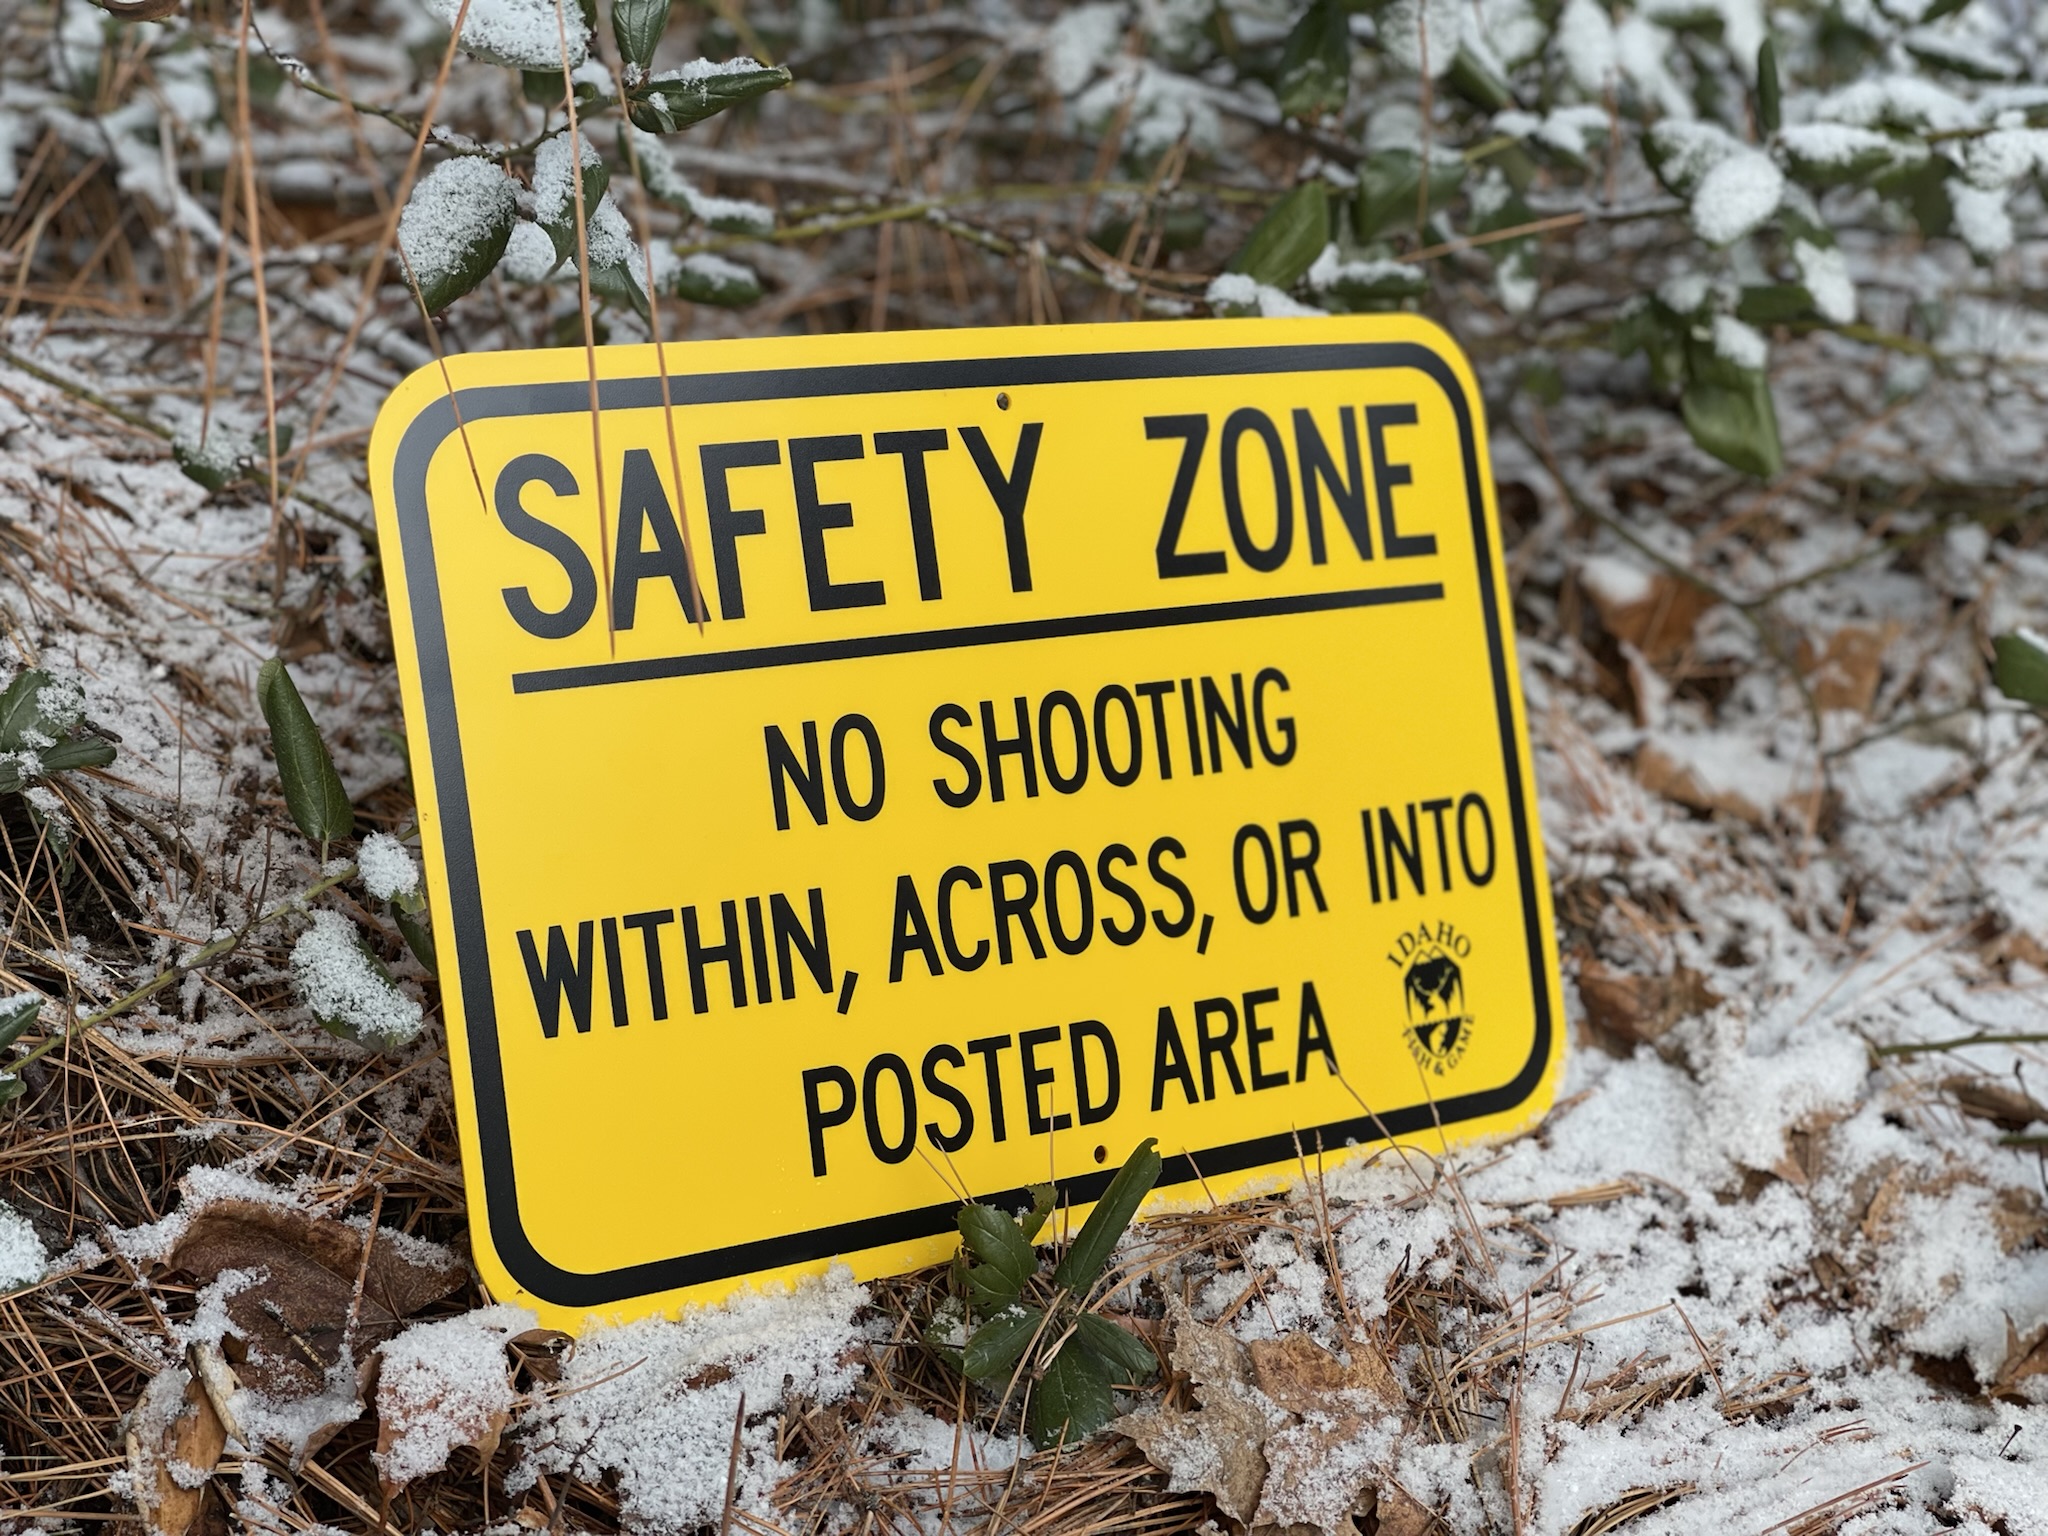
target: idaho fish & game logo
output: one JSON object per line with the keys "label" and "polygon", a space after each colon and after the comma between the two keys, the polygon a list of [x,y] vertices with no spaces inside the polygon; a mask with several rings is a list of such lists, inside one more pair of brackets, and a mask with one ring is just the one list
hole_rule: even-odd
{"label": "idaho fish & game logo", "polygon": [[1471,939],[1447,922],[1434,925],[1422,924],[1401,934],[1387,959],[1400,972],[1406,1021],[1404,1035],[1412,1055],[1423,1071],[1440,1076],[1456,1066],[1469,1046],[1474,1020],[1466,1005],[1464,971],[1461,962],[1471,956]]}

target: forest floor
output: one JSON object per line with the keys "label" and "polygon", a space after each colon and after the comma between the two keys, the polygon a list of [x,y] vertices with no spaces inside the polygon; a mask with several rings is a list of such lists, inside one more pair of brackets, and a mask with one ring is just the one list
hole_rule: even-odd
{"label": "forest floor", "polygon": [[[62,138],[35,163],[54,249],[101,251],[81,268],[19,264],[0,324],[0,604],[9,664],[45,668],[118,756],[0,799],[8,914],[0,987],[51,997],[0,1129],[0,1530],[146,1523],[165,1532],[1088,1530],[1166,1536],[1220,1524],[1389,1533],[2048,1532],[2048,728],[1990,686],[1991,638],[2048,616],[2042,320],[1990,302],[1959,301],[1945,323],[1977,362],[1934,368],[1818,335],[1782,338],[1773,364],[1788,469],[1767,486],[1706,459],[1636,368],[1590,352],[1559,357],[1554,390],[1529,390],[1513,330],[1481,317],[1459,327],[1484,380],[1572,1034],[1559,1102],[1536,1131],[1496,1147],[1380,1156],[1311,1176],[1296,1192],[1141,1224],[1120,1249],[1122,1313],[1171,1367],[1115,1428],[1077,1448],[1031,1446],[1012,1402],[966,1386],[920,1339],[945,1270],[859,1286],[845,1275],[569,1342],[485,1296],[470,1268],[448,1067],[429,978],[373,913],[349,908],[429,1021],[413,1046],[374,1054],[318,1028],[290,981],[298,897],[324,874],[287,815],[253,683],[265,658],[288,658],[366,830],[404,831],[413,813],[362,451],[377,403],[430,349],[399,296],[355,332],[347,262],[382,216],[346,197],[263,205],[276,285],[260,342],[246,285],[212,340],[213,259]],[[756,310],[685,312],[687,335],[1136,316],[1152,300],[1073,273],[1009,204],[983,226],[824,226],[758,254],[771,294]],[[693,148],[695,173],[749,197],[872,196],[907,141],[901,63],[885,78],[799,100],[772,157],[743,132]],[[257,475],[208,491],[176,462],[215,400],[246,430],[266,399],[320,410],[301,478],[274,502]],[[561,292],[490,299],[466,346],[555,339]],[[1253,166],[1302,148],[1248,128]],[[870,110],[859,154],[826,130]],[[1068,145],[1068,193],[1090,169]]]}

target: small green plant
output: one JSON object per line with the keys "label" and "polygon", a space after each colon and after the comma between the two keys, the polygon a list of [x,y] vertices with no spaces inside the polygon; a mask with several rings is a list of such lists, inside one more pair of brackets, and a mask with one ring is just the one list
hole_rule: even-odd
{"label": "small green plant", "polygon": [[963,1243],[954,1271],[968,1313],[977,1322],[960,1349],[932,1340],[968,1377],[996,1392],[1023,1376],[1034,1378],[1027,1417],[1027,1431],[1041,1447],[1060,1439],[1075,1443],[1103,1426],[1114,1415],[1114,1386],[1149,1382],[1157,1371],[1157,1358],[1144,1342],[1094,1310],[1096,1288],[1114,1248],[1159,1177],[1163,1163],[1149,1137],[1126,1160],[1067,1249],[1047,1273],[1034,1242],[1054,1208],[1057,1193],[1051,1184],[1033,1187],[1033,1208],[1019,1217],[980,1203],[964,1204],[957,1219]]}
{"label": "small green plant", "polygon": [[28,667],[16,675],[0,697],[0,794],[22,794],[32,824],[48,841],[68,870],[72,828],[46,782],[55,773],[110,764],[116,756],[115,743],[83,725],[84,697],[75,685],[56,682],[46,670]]}
{"label": "small green plant", "polygon": [[[6,1051],[38,1018],[45,999],[34,990],[0,998],[0,1052]],[[7,1105],[24,1094],[25,1086],[20,1077],[6,1066],[0,1066],[0,1108]]]}
{"label": "small green plant", "polygon": [[[301,995],[326,1030],[373,1049],[392,1049],[409,1043],[419,1033],[422,1007],[400,990],[382,961],[365,948],[350,921],[334,911],[316,911],[292,950],[291,969]],[[258,700],[268,725],[288,811],[303,834],[317,845],[324,866],[333,841],[354,835],[354,808],[319,730],[280,657],[273,657],[260,668],[257,685]],[[431,937],[425,926],[425,901],[409,882],[404,890],[372,891],[373,896],[389,900],[403,937],[428,968],[433,969]]]}

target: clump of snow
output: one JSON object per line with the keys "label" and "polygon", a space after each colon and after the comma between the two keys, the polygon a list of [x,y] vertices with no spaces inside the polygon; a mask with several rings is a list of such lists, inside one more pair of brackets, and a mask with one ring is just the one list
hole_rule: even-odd
{"label": "clump of snow", "polygon": [[1580,91],[1596,99],[1612,87],[1619,61],[1616,33],[1607,8],[1596,0],[1568,0],[1559,16],[1553,45],[1569,78]]}
{"label": "clump of snow", "polygon": [[1095,0],[1068,8],[1046,29],[1040,63],[1048,84],[1062,96],[1072,96],[1081,90],[1118,48],[1125,27],[1127,8],[1120,0]]}
{"label": "clump of snow", "polygon": [[1815,308],[1824,318],[1836,324],[1847,324],[1855,319],[1857,310],[1856,293],[1843,253],[1837,247],[1816,245],[1803,239],[1794,242],[1793,253],[1802,284],[1813,299]]}
{"label": "clump of snow", "polygon": [[48,1267],[47,1251],[29,1221],[9,1205],[0,1202],[0,1294],[30,1285],[41,1279]]}
{"label": "clump of snow", "polygon": [[565,1370],[557,1395],[525,1418],[525,1458],[508,1478],[508,1487],[524,1488],[542,1473],[616,1474],[623,1521],[638,1531],[677,1531],[717,1522],[724,1503],[734,1426],[742,1395],[747,1405],[734,1490],[737,1509],[766,1517],[768,1492],[789,1469],[776,1458],[774,1414],[788,1401],[829,1405],[851,1392],[861,1373],[851,1357],[860,1335],[853,1318],[868,1294],[842,1265],[792,1287],[743,1291],[721,1306],[688,1310],[677,1320],[652,1319],[586,1332]]}
{"label": "clump of snow", "polygon": [[1768,361],[1768,345],[1762,334],[1753,327],[1733,316],[1717,315],[1712,323],[1712,340],[1717,355],[1741,368],[1752,371],[1761,371]]}
{"label": "clump of snow", "polygon": [[553,243],[537,224],[525,220],[514,224],[498,269],[508,281],[523,285],[542,283],[556,269],[557,259]]}
{"label": "clump of snow", "polygon": [[492,243],[515,214],[516,192],[513,182],[499,167],[484,158],[455,157],[435,167],[416,184],[400,217],[398,239],[414,281],[423,290],[429,290],[472,263],[478,250]]}
{"label": "clump of snow", "polygon": [[2005,191],[1984,189],[1964,184],[1954,184],[1948,188],[1957,231],[1974,256],[1988,261],[2012,248],[2016,237]]}
{"label": "clump of snow", "polygon": [[492,1441],[520,1403],[509,1373],[505,1347],[511,1339],[538,1326],[536,1315],[520,1306],[497,1304],[449,1319],[412,1325],[382,1346],[376,1398],[381,1448],[372,1455],[386,1483],[401,1485],[444,1469],[454,1447]]}
{"label": "clump of snow", "polygon": [[396,837],[378,830],[370,834],[362,843],[357,854],[358,869],[367,891],[376,899],[386,901],[415,894],[419,888],[419,873],[410,851]]}
{"label": "clump of snow", "polygon": [[1813,104],[1816,119],[1867,128],[1889,127],[1949,131],[1979,127],[1978,113],[1970,104],[1938,85],[1917,75],[1895,74],[1861,78]]}
{"label": "clump of snow", "polygon": [[365,1043],[387,1048],[407,1043],[417,1036],[424,1020],[420,1004],[398,989],[362,947],[351,922],[339,912],[321,910],[311,913],[311,924],[292,947],[291,970],[304,1001],[317,1017],[344,1025]]}
{"label": "clump of snow", "polygon": [[1702,238],[1714,245],[1728,245],[1759,228],[1778,208],[1785,193],[1785,175],[1768,155],[1742,146],[1721,159],[1706,171],[1691,199],[1691,222]]}
{"label": "clump of snow", "polygon": [[1222,273],[1211,281],[1205,295],[1208,304],[1219,311],[1270,318],[1320,316],[1323,311],[1302,303],[1270,285],[1260,284],[1247,273]]}
{"label": "clump of snow", "polygon": [[[571,136],[566,129],[544,140],[535,152],[532,179],[535,218],[543,226],[561,226],[567,222],[575,205],[576,177],[571,158]],[[582,169],[586,174],[602,165],[602,157],[587,134],[578,133],[576,142]]]}
{"label": "clump of snow", "polygon": [[[460,36],[463,49],[478,59],[522,70],[573,69],[585,62],[589,36],[579,5],[561,0],[470,0]],[[463,0],[424,0],[429,11],[445,25],[453,27]]]}
{"label": "clump of snow", "polygon": [[1376,20],[1381,47],[1392,62],[1409,71],[1440,80],[1453,66],[1462,40],[1470,11],[1469,0],[1393,0],[1379,9]]}

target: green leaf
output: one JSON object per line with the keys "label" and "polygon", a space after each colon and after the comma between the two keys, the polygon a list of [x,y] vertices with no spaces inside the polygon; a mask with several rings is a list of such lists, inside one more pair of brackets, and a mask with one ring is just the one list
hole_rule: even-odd
{"label": "green leaf", "polygon": [[1301,184],[1282,197],[1259,222],[1229,265],[1228,271],[1243,273],[1262,285],[1284,290],[1292,285],[1314,262],[1329,240],[1328,188],[1322,180],[1316,179]]}
{"label": "green leaf", "polygon": [[322,844],[351,835],[354,827],[353,807],[319,731],[280,657],[272,657],[259,670],[257,689],[259,703],[268,724],[288,809],[296,825],[309,840]]}
{"label": "green leaf", "polygon": [[10,1072],[0,1071],[0,1107],[4,1107],[22,1096],[25,1092],[25,1084]]}
{"label": "green leaf", "polygon": [[[1206,236],[1210,221],[1208,213],[1198,205],[1172,204],[1161,210],[1156,209],[1148,214],[1132,254],[1135,259],[1141,259],[1151,240],[1157,236],[1161,253],[1181,252],[1198,248]],[[1134,222],[1132,210],[1127,208],[1110,211],[1091,231],[1090,240],[1101,250],[1113,256],[1122,254]]]}
{"label": "green leaf", "polygon": [[1347,6],[1336,0],[1313,0],[1283,42],[1277,92],[1280,108],[1289,115],[1303,118],[1317,112],[1340,112],[1348,99],[1351,56]]}
{"label": "green leaf", "polygon": [[626,261],[593,267],[590,276],[590,287],[593,295],[633,308],[644,320],[651,318],[651,308],[648,297],[632,267]]}
{"label": "green leaf", "polygon": [[1516,104],[1514,95],[1506,82],[1468,47],[1461,45],[1445,78],[1445,84],[1453,91],[1487,112],[1495,113],[1512,108]]}
{"label": "green leaf", "polygon": [[670,19],[671,0],[613,0],[611,20],[614,36],[624,62],[644,70],[649,66]]}
{"label": "green leaf", "polygon": [[1032,1207],[1018,1218],[1019,1227],[1027,1242],[1035,1242],[1056,1205],[1058,1197],[1057,1185],[1048,1182],[1033,1185],[1028,1188],[1033,1201]]}
{"label": "green leaf", "polygon": [[1106,1424],[1115,1412],[1109,1365],[1088,1349],[1075,1347],[1072,1339],[1047,1366],[1033,1393],[1027,1427],[1034,1444],[1042,1448],[1061,1440],[1074,1445]]}
{"label": "green leaf", "polygon": [[41,728],[42,716],[38,693],[52,684],[51,675],[39,668],[27,668],[18,673],[0,696],[0,751],[15,751],[23,748],[25,731]]}
{"label": "green leaf", "polygon": [[988,1320],[970,1338],[963,1355],[963,1373],[984,1384],[1006,1382],[1017,1362],[1043,1323],[1045,1315],[1041,1309],[1013,1305]]}
{"label": "green leaf", "polygon": [[[1013,1302],[1037,1268],[1038,1254],[1010,1216],[989,1206],[969,1203],[962,1208],[956,1220],[966,1249],[982,1262],[967,1271],[968,1285],[982,1297],[999,1296],[1005,1306]],[[985,1313],[993,1310],[984,1299],[979,1309]]]}
{"label": "green leaf", "polygon": [[793,76],[786,66],[763,67],[750,59],[736,59],[725,65],[709,65],[707,60],[650,78],[627,93],[627,113],[633,125],[657,134],[674,132],[707,119],[726,109],[758,98],[790,84]]}
{"label": "green leaf", "polygon": [[0,1050],[8,1047],[37,1020],[45,999],[40,993],[31,990],[0,999]]}
{"label": "green leaf", "polygon": [[1768,479],[1782,470],[1783,459],[1776,414],[1766,372],[1742,368],[1717,354],[1711,341],[1688,340],[1686,351],[1688,381],[1681,397],[1681,413],[1694,442],[1708,453],[1749,474]]}
{"label": "green leaf", "polygon": [[1082,1312],[1076,1320],[1076,1342],[1085,1346],[1111,1367],[1111,1380],[1117,1384],[1144,1385],[1158,1373],[1158,1360],[1150,1346],[1129,1331],[1093,1312]]}
{"label": "green leaf", "polygon": [[1960,12],[1969,4],[1972,0],[1934,0],[1922,14],[1919,19],[1921,26]]}
{"label": "green leaf", "polygon": [[[1368,241],[1399,224],[1414,227],[1421,199],[1422,159],[1414,150],[1384,150],[1369,157],[1359,168],[1359,184],[1353,207],[1353,229],[1360,241]],[[1461,186],[1466,173],[1466,161],[1453,151],[1430,156],[1427,215],[1442,209]]]}
{"label": "green leaf", "polygon": [[[567,178],[567,189],[561,197],[559,205],[537,210],[537,221],[554,246],[557,265],[576,256],[578,247],[574,169],[564,164],[561,175]],[[585,135],[579,135],[577,148],[581,150],[581,199],[583,219],[586,229],[595,216],[608,188],[610,170]],[[565,132],[548,142],[557,147],[549,152],[567,157],[572,150]]]}
{"label": "green leaf", "polygon": [[1766,35],[1759,47],[1757,66],[1756,107],[1759,132],[1768,136],[1776,133],[1781,125],[1781,90],[1774,40]]}
{"label": "green leaf", "polygon": [[2031,631],[2020,630],[1994,638],[1993,682],[2005,696],[2040,710],[2048,711],[2048,644]]}
{"label": "green leaf", "polygon": [[1811,317],[1814,312],[1812,296],[1804,286],[1796,283],[1773,283],[1746,287],[1741,290],[1736,309],[1737,318],[1752,325],[1773,325]]}
{"label": "green leaf", "polygon": [[690,302],[732,307],[742,306],[760,298],[762,290],[758,276],[748,268],[712,253],[696,253],[681,260],[674,268],[667,283],[677,297]]}
{"label": "green leaf", "polygon": [[1158,1180],[1163,1165],[1154,1138],[1147,1138],[1133,1151],[1096,1204],[1055,1273],[1055,1283],[1080,1297],[1094,1285],[1114,1248],[1140,1204]]}
{"label": "green leaf", "polygon": [[415,959],[431,974],[439,976],[436,949],[430,923],[424,911],[409,911],[394,900],[390,905],[394,922]]}
{"label": "green leaf", "polygon": [[106,766],[115,760],[117,753],[115,745],[103,738],[88,735],[61,742],[38,753],[45,774],[84,767]]}

